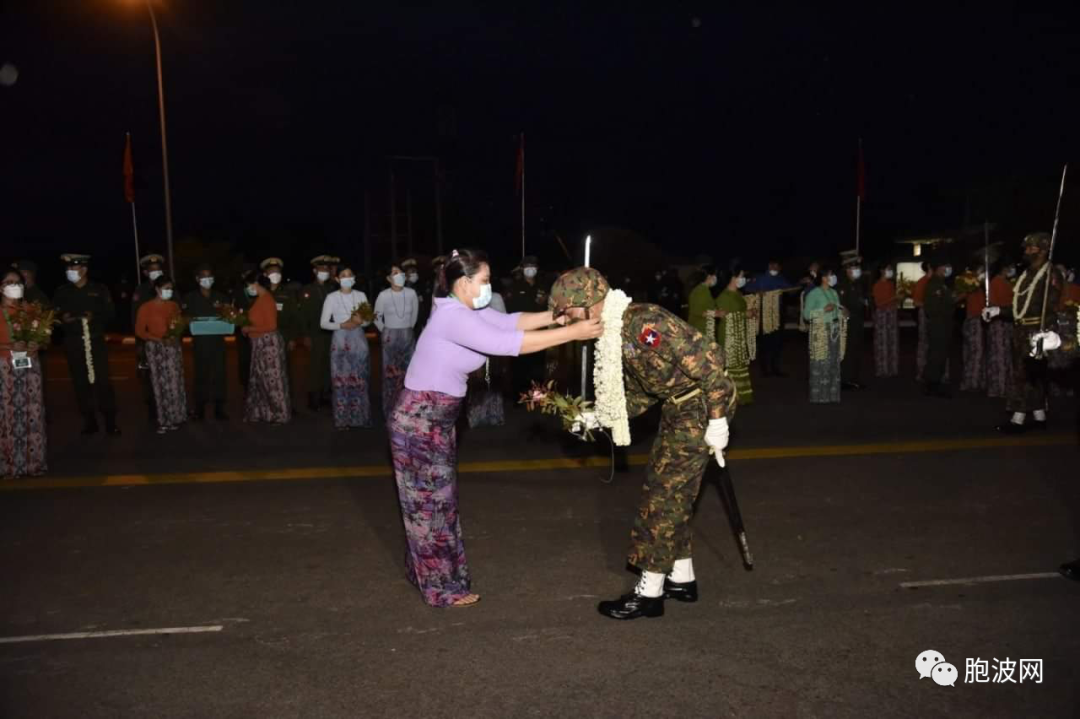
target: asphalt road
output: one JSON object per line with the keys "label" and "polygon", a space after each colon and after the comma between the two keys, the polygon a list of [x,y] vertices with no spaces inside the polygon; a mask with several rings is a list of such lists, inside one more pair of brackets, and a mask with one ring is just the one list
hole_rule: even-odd
{"label": "asphalt road", "polygon": [[[335,434],[327,415],[303,413],[285,429],[243,425],[236,396],[230,423],[205,422],[159,438],[144,423],[130,353],[120,350],[113,371],[121,397],[124,437],[78,437],[62,366],[50,365],[50,477],[7,483],[0,495],[0,566],[7,581],[0,595],[0,717],[513,717],[522,716],[861,717],[1073,717],[1080,705],[1080,643],[1073,628],[1080,587],[1053,574],[1060,562],[1080,555],[1080,493],[1073,400],[1054,402],[1051,435],[1001,443],[988,428],[1002,416],[1000,402],[972,396],[943,400],[924,398],[909,378],[878,382],[835,407],[809,407],[800,352],[787,348],[792,378],[756,381],[757,404],[739,411],[730,464],[757,566],[744,571],[710,472],[695,521],[695,562],[703,598],[696,606],[670,603],[663,619],[618,623],[597,615],[594,604],[631,586],[624,553],[644,470],[635,462],[649,447],[649,421],[636,425],[630,467],[605,485],[606,467],[551,468],[566,459],[602,458],[608,449],[563,439],[548,421],[513,410],[508,427],[468,432],[462,437],[461,509],[479,606],[435,611],[425,606],[402,575],[403,539],[382,429]],[[965,683],[966,659],[1042,659],[1042,683]],[[917,675],[916,657],[928,648],[939,652],[960,671],[955,686],[939,686]],[[194,627],[214,631],[57,639],[58,634]],[[104,486],[110,478],[171,475],[176,484]],[[356,467],[355,476],[321,479],[319,471]],[[236,481],[196,483],[197,478],[229,470]],[[981,580],[912,588],[903,584],[973,579]],[[84,486],[44,488],[59,477]]]}

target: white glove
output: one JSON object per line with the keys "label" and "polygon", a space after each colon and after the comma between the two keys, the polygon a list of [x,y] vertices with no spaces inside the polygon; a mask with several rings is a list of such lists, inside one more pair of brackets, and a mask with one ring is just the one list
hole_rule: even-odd
{"label": "white glove", "polygon": [[1031,347],[1031,356],[1034,357],[1038,354],[1039,345],[1039,341],[1042,340],[1042,351],[1049,351],[1055,350],[1061,347],[1061,338],[1056,332],[1050,331],[1045,331],[1034,334],[1030,339]]}
{"label": "white glove", "polygon": [[718,463],[721,467],[725,467],[725,462],[723,452],[728,445],[729,439],[729,432],[728,423],[726,418],[720,418],[718,419],[710,419],[705,433],[704,440],[716,458]]}
{"label": "white glove", "polygon": [[578,415],[575,419],[571,427],[571,433],[577,435],[583,435],[588,431],[600,430],[602,426],[597,417],[595,411],[585,411]]}
{"label": "white glove", "polygon": [[982,318],[984,322],[989,322],[1000,315],[1001,311],[1001,307],[987,307],[982,310]]}

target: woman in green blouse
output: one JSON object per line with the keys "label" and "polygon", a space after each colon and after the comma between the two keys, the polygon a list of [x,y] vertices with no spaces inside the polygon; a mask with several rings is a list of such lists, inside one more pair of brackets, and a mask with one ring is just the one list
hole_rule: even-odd
{"label": "woman in green blouse", "polygon": [[739,290],[746,284],[746,279],[741,268],[737,265],[719,274],[719,282],[724,288],[715,301],[717,322],[718,341],[725,354],[725,369],[730,378],[735,382],[737,391],[737,403],[741,406],[751,404],[753,400],[753,392],[750,379],[749,368],[751,359],[748,338],[749,323],[756,321],[756,313],[747,311],[747,302]]}
{"label": "woman in green blouse", "polygon": [[843,343],[842,308],[835,288],[837,277],[830,268],[825,268],[820,274],[819,286],[809,291],[804,299],[804,319],[810,323],[809,351],[810,355],[809,378],[810,403],[840,403],[841,361],[843,354]]}
{"label": "woman in green blouse", "polygon": [[[689,306],[687,322],[700,332],[705,335],[708,319],[716,308],[715,299],[712,293],[712,288],[717,284],[717,273],[715,267],[710,264],[701,268],[705,276],[702,282],[695,287],[691,292],[688,299]],[[710,340],[715,341],[715,337],[709,337]]]}

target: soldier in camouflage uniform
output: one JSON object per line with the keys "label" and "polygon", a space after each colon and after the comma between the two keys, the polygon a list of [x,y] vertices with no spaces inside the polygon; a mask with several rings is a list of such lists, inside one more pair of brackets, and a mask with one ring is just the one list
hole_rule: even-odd
{"label": "soldier in camouflage uniform", "polygon": [[[658,402],[663,403],[661,429],[653,445],[639,511],[632,530],[629,563],[642,570],[642,577],[634,591],[614,601],[599,603],[599,612],[616,620],[662,616],[665,597],[690,603],[698,599],[691,557],[691,518],[705,468],[713,451],[722,462],[722,451],[727,443],[727,422],[735,410],[735,386],[724,370],[720,350],[686,322],[655,304],[631,303],[623,314],[621,334],[623,371],[629,418],[642,414]],[[600,316],[610,287],[600,273],[590,268],[579,268],[561,275],[552,287],[549,304],[556,316],[564,312],[573,319]]]}
{"label": "soldier in camouflage uniform", "polygon": [[1000,315],[1013,320],[1013,362],[1005,409],[1011,413],[1010,421],[997,426],[998,431],[1008,434],[1024,433],[1029,426],[1024,423],[1028,414],[1033,414],[1032,428],[1045,430],[1047,421],[1047,362],[1045,358],[1036,359],[1031,357],[1033,338],[1041,330],[1044,296],[1046,296],[1046,327],[1053,329],[1056,323],[1056,310],[1060,303],[1066,280],[1059,270],[1049,265],[1050,234],[1042,232],[1027,235],[1023,241],[1024,258],[1029,267],[1016,282],[1012,307],[990,307],[983,310],[983,319],[989,321]]}

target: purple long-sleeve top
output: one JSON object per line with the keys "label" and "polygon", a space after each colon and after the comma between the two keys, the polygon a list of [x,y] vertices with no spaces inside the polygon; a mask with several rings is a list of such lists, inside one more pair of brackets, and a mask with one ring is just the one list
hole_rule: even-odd
{"label": "purple long-sleeve top", "polygon": [[434,391],[457,397],[466,396],[467,375],[483,366],[487,356],[519,356],[525,332],[517,329],[519,313],[507,315],[491,309],[472,310],[454,298],[435,298],[433,311],[418,341],[405,378],[405,387],[415,391]]}

